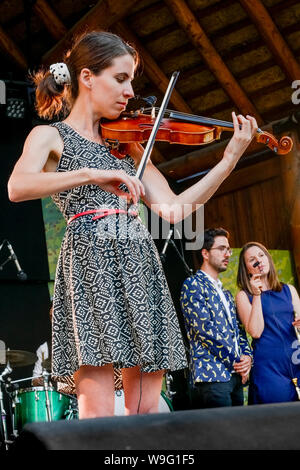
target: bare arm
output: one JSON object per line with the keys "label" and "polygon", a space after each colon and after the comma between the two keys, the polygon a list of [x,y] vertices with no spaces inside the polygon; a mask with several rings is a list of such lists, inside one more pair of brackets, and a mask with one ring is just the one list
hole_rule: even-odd
{"label": "bare arm", "polygon": [[247,295],[244,291],[240,291],[236,296],[236,302],[238,314],[247,332],[254,338],[259,338],[263,332],[264,328],[264,319],[262,310],[261,297],[260,295],[253,295],[252,305],[247,296]]}
{"label": "bare arm", "polygon": [[[215,192],[232,171],[241,156],[251,141],[257,129],[257,124],[254,118],[250,117],[244,118],[242,115],[237,118],[233,112],[234,134],[225,150],[223,158],[207,175],[198,182],[177,196],[170,188],[165,178],[155,167],[150,161],[147,166],[143,179],[146,193],[144,199],[145,203],[153,210],[158,213],[165,219],[174,224],[186,217],[200,205],[208,201]],[[140,153],[144,150],[140,148]],[[240,130],[240,124],[243,124]]]}
{"label": "bare arm", "polygon": [[296,289],[293,285],[289,285],[292,297],[292,301],[295,315],[295,320],[293,323],[294,326],[298,328],[300,328],[300,301],[298,293]]}
{"label": "bare arm", "polygon": [[55,172],[56,165],[63,150],[63,144],[58,132],[55,128],[48,126],[37,126],[30,133],[25,142],[22,155],[16,164],[8,183],[8,192],[10,200],[14,202],[43,198],[56,193],[62,191],[87,184],[97,184],[103,189],[114,193],[120,196],[128,197],[128,195],[119,189],[120,183],[125,183],[130,192],[129,197],[131,197],[135,203],[140,196],[144,194],[144,190],[142,185],[136,177],[132,178],[123,171],[107,170],[101,170],[86,168],[72,171],[60,172]]}

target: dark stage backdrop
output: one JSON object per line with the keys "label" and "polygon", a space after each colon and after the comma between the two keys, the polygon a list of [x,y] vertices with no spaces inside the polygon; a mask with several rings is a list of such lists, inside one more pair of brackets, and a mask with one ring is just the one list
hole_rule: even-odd
{"label": "dark stage backdrop", "polygon": [[[49,272],[41,203],[39,200],[19,203],[13,203],[9,201],[7,191],[7,182],[14,165],[21,153],[26,136],[31,128],[31,121],[4,118],[1,114],[0,123],[0,156],[1,160],[0,181],[0,202],[1,212],[0,235],[0,247],[4,240],[9,240],[16,254],[22,269],[27,273],[27,280],[22,281],[17,278],[17,270],[12,260],[5,264],[0,272],[0,339],[12,350],[23,350],[31,352],[35,352],[38,346],[50,336],[50,323],[49,318],[50,300],[48,288]],[[32,372],[33,366],[14,368],[12,379],[29,377]],[[4,263],[9,255],[5,242],[0,252],[0,266]],[[4,366],[0,365],[0,371]],[[24,387],[29,385],[24,383]]]}

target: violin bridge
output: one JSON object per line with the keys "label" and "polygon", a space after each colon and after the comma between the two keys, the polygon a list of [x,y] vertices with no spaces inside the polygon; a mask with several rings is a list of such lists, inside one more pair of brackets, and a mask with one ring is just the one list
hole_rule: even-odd
{"label": "violin bridge", "polygon": [[220,140],[222,131],[224,129],[216,127],[215,130],[215,138],[216,140]]}

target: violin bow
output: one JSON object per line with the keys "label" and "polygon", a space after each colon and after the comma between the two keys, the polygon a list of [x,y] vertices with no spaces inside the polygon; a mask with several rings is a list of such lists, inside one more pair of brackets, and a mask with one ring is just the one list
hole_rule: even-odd
{"label": "violin bow", "polygon": [[171,94],[174,88],[180,72],[175,70],[172,75],[170,80],[165,94],[160,108],[147,143],[141,160],[137,170],[136,176],[141,180],[143,176],[146,166],[151,154],[155,141],[156,135],[168,104]]}

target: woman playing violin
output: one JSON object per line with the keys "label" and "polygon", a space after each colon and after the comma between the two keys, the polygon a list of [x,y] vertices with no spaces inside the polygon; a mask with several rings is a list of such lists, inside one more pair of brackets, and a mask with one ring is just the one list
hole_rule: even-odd
{"label": "woman playing violin", "polygon": [[183,218],[183,206],[189,204],[192,209],[208,200],[234,168],[256,131],[257,125],[254,118],[233,115],[234,133],[224,153],[224,158],[201,180],[177,196],[172,192],[163,176],[149,160],[141,183],[135,174],[144,149],[139,143],[127,144],[125,159],[118,159],[111,155],[102,138],[99,124],[102,118],[117,119],[133,95],[132,82],[138,61],[137,52],[116,35],[104,32],[92,32],[81,37],[65,57],[65,62],[52,65],[49,70],[35,73],[37,109],[41,117],[58,120],[49,125],[39,125],[32,129],[25,142],[23,152],[14,169],[8,184],[10,200],[16,202],[52,196],[68,223],[62,243],[57,269],[53,302],[52,351],[53,356],[52,373],[54,378],[60,381],[74,379],[78,401],[80,418],[87,418],[114,415],[115,370],[122,371],[126,414],[157,412],[163,377],[166,370],[178,370],[187,366],[185,351],[176,315],[155,245],[148,231],[135,214],[126,214],[127,202],[137,203],[140,198],[150,207],[154,205],[165,220],[175,223]]}

